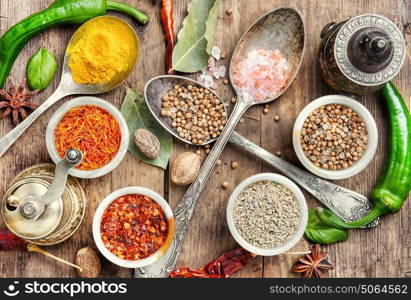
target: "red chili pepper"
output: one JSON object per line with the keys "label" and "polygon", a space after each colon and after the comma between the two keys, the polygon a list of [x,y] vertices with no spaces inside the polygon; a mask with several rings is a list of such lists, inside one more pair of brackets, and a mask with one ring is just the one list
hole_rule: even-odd
{"label": "red chili pepper", "polygon": [[255,254],[249,252],[242,248],[239,248],[225,253],[205,266],[198,270],[193,269],[189,268],[182,268],[172,271],[169,275],[170,278],[226,278],[230,276],[236,272],[244,267],[250,260],[256,256]]}
{"label": "red chili pepper", "polygon": [[27,250],[27,242],[18,237],[8,230],[6,229],[0,229],[0,251],[6,251],[23,250]]}
{"label": "red chili pepper", "polygon": [[169,74],[173,74],[174,72],[172,68],[172,54],[174,46],[174,28],[173,13],[173,9],[174,5],[173,0],[162,0],[161,18],[163,29],[165,33],[166,47],[166,72]]}

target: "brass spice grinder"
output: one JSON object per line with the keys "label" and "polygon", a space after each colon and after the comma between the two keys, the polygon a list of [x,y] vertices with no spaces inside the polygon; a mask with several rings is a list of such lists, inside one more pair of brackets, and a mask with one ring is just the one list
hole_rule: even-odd
{"label": "brass spice grinder", "polygon": [[330,23],[325,26],[321,33],[322,40],[319,51],[319,56],[320,72],[321,76],[332,88],[352,94],[363,95],[371,93],[378,90],[387,82],[397,75],[403,64],[406,56],[405,49],[405,42],[401,32],[394,23],[382,16],[371,14],[364,14],[339,23]]}
{"label": "brass spice grinder", "polygon": [[81,152],[72,148],[67,152],[65,157],[55,166],[52,164],[38,164],[25,169],[17,175],[4,195],[1,205],[1,212],[3,220],[8,229],[16,235],[25,240],[31,243],[41,245],[53,245],[62,242],[72,236],[79,227],[84,217],[86,205],[86,197],[84,192],[77,180],[68,175],[68,170],[81,162],[82,158]]}

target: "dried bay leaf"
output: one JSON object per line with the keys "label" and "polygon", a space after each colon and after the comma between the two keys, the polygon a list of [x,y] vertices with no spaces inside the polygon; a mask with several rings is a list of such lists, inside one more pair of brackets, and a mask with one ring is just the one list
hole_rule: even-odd
{"label": "dried bay leaf", "polygon": [[[171,155],[173,143],[172,137],[157,121],[152,115],[144,100],[144,96],[141,94],[127,87],[127,91],[121,107],[121,112],[125,119],[129,129],[130,135],[130,140],[128,150],[139,159],[149,164],[166,169]],[[160,155],[153,159],[147,157],[138,149],[134,142],[134,132],[141,128],[147,129],[157,137],[160,143]]]}
{"label": "dried bay leaf", "polygon": [[188,14],[183,22],[183,26],[178,35],[178,41],[174,48],[172,58],[173,69],[177,71],[189,73],[197,72],[207,67],[210,53],[212,48],[214,32],[217,19],[219,0],[193,0],[187,7]]}

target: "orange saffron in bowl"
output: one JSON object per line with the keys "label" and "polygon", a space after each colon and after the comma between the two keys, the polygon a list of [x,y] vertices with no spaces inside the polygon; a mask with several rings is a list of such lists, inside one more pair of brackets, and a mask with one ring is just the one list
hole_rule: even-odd
{"label": "orange saffron in bowl", "polygon": [[112,115],[105,110],[99,107],[90,105],[75,107],[65,114],[56,127],[55,132],[55,143],[57,151],[62,158],[68,149],[75,148],[79,150],[83,153],[83,162],[77,168],[81,170],[93,170],[102,167],[110,162],[119,150],[121,139],[121,133],[119,125]]}

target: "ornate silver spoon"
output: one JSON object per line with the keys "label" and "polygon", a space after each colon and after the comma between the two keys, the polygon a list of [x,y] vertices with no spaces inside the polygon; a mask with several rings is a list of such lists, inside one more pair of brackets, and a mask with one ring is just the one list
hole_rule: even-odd
{"label": "ornate silver spoon", "polygon": [[[197,178],[191,185],[174,210],[175,220],[175,236],[173,242],[168,251],[158,262],[136,271],[136,277],[165,277],[174,269],[188,225],[201,192],[214,166],[239,120],[246,110],[254,105],[268,103],[278,98],[290,85],[298,71],[302,60],[305,44],[305,31],[302,17],[296,9],[288,7],[283,7],[271,11],[260,17],[245,33],[240,40],[235,50],[231,61],[229,77],[238,99],[232,113],[221,134],[204,163]],[[259,101],[247,95],[240,93],[232,78],[233,66],[246,57],[249,51],[259,48],[270,50],[278,49],[287,59],[289,66],[289,76],[285,85],[275,94],[263,101]],[[172,80],[173,76],[160,76],[148,82],[145,89],[146,102],[158,102],[161,95],[156,88],[160,86],[160,81]]]}
{"label": "ornate silver spoon", "polygon": [[[130,67],[128,71],[118,75],[110,82],[102,84],[88,85],[76,83],[73,79],[68,65],[70,57],[66,50],[64,60],[60,84],[51,96],[45,101],[23,121],[17,126],[0,139],[0,158],[9,148],[24,132],[40,115],[62,98],[69,95],[82,94],[97,94],[106,92],[111,90],[118,86],[126,79],[133,69],[137,60],[138,53],[133,53],[136,55],[130,55]],[[99,16],[101,17],[94,18],[80,26],[73,35],[68,45],[68,48],[72,42],[79,39],[83,33],[80,29],[97,19],[104,18],[110,19],[111,17],[124,22],[135,35],[137,45],[136,49],[138,49],[138,39],[132,27],[122,20],[116,17],[110,16]]]}

